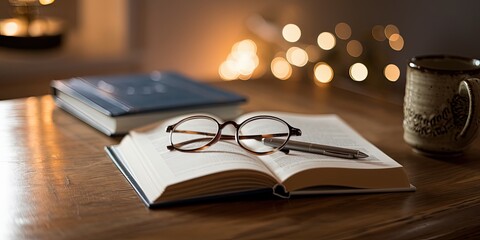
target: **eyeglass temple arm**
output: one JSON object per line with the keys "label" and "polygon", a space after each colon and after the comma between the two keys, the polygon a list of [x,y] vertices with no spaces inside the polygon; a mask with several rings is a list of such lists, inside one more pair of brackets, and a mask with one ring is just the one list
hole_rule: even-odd
{"label": "eyeglass temple arm", "polygon": [[[205,138],[199,138],[186,141],[180,142],[181,143],[176,143],[175,145],[177,148],[180,147],[193,143],[197,142],[206,141],[211,141],[211,138],[203,137]],[[172,150],[176,148],[172,145],[168,146],[167,145],[167,149]]]}

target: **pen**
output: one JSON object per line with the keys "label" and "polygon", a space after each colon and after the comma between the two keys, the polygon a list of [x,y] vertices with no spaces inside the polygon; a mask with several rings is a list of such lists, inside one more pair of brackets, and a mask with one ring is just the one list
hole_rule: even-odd
{"label": "pen", "polygon": [[[356,158],[363,158],[368,157],[368,155],[358,150],[338,147],[304,142],[289,140],[286,144],[283,149],[294,150],[305,152],[314,153],[330,156],[353,159]],[[263,138],[262,141],[265,145],[273,147],[277,147],[284,143],[284,139],[267,138],[269,139]]]}

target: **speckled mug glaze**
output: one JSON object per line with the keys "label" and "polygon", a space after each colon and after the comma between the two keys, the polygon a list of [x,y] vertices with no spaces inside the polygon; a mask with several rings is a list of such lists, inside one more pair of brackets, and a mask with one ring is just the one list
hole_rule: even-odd
{"label": "speckled mug glaze", "polygon": [[473,141],[477,134],[480,122],[479,113],[480,109],[480,60],[454,56],[437,55],[433,56],[424,56],[412,58],[407,66],[406,85],[404,103],[404,119],[403,123],[404,133],[404,139],[416,151],[423,154],[436,157],[460,155],[465,148]]}

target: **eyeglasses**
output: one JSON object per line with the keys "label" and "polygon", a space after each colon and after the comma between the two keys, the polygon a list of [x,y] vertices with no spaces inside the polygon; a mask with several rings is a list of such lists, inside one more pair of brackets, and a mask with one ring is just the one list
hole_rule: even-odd
{"label": "eyeglasses", "polygon": [[[189,152],[202,150],[214,144],[220,140],[235,140],[241,147],[250,152],[257,154],[269,154],[282,149],[289,140],[291,136],[301,136],[301,130],[293,127],[283,120],[274,116],[262,115],[252,117],[245,120],[239,124],[233,121],[228,121],[221,124],[215,119],[209,116],[199,115],[195,115],[181,120],[177,123],[167,127],[165,131],[170,133],[170,141],[171,145],[166,147],[170,150],[176,150],[185,152]],[[222,129],[229,124],[236,128],[234,135],[222,135]],[[262,142],[268,139],[275,139],[283,143],[276,146],[268,146]]]}

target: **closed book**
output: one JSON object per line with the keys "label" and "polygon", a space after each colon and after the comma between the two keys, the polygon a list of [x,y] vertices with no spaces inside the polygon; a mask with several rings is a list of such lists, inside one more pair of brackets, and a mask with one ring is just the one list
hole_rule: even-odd
{"label": "closed book", "polygon": [[159,120],[182,114],[193,112],[205,112],[221,116],[227,119],[233,118],[240,114],[240,105],[245,102],[246,98],[238,94],[214,87],[207,84],[190,79],[180,74],[172,72],[160,72],[156,71],[149,74],[139,74],[79,77],[63,80],[55,80],[51,82],[52,92],[56,105],[104,133],[108,135],[114,135],[125,134],[130,130]]}

